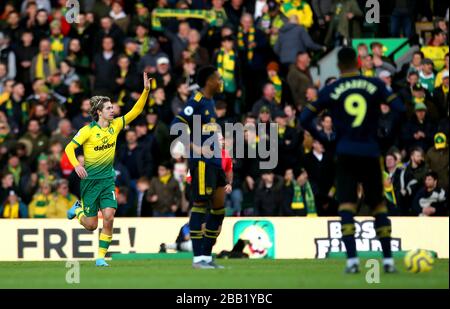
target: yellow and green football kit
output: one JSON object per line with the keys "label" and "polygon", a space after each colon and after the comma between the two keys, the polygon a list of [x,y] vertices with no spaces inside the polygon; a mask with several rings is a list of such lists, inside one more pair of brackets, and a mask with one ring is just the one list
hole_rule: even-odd
{"label": "yellow and green football kit", "polygon": [[149,90],[144,90],[139,99],[132,109],[125,115],[111,121],[108,127],[103,128],[95,121],[81,128],[71,141],[66,147],[66,152],[70,161],[75,168],[79,163],[75,155],[75,149],[79,147],[83,147],[84,159],[84,166],[88,176],[80,181],[80,186],[81,204],[83,208],[84,215],[88,217],[93,217],[97,216],[98,210],[108,208],[117,208],[117,203],[115,193],[115,186],[114,182],[115,172],[113,167],[117,138],[121,130],[138,116],[142,113],[148,98]]}

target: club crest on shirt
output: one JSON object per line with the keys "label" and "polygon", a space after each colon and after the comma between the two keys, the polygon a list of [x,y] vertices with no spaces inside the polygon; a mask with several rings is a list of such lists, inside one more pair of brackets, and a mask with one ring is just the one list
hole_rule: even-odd
{"label": "club crest on shirt", "polygon": [[109,132],[110,134],[114,134],[114,130],[111,126],[111,128],[109,128]]}

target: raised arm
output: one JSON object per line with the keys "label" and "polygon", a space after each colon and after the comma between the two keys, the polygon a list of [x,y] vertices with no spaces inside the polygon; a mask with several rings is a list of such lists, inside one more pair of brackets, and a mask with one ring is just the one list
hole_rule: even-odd
{"label": "raised arm", "polygon": [[147,74],[145,72],[143,73],[144,89],[140,97],[133,107],[124,117],[125,122],[126,126],[128,124],[138,117],[142,112],[144,108],[147,101],[150,90],[151,80],[151,78],[148,78]]}

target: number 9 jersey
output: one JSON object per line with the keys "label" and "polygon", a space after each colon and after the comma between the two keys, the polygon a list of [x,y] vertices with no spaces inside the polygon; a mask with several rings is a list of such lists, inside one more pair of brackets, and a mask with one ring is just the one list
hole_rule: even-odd
{"label": "number 9 jersey", "polygon": [[380,103],[388,104],[394,112],[404,113],[405,108],[401,100],[394,94],[389,91],[381,80],[377,78],[368,78],[356,73],[344,74],[338,80],[322,89],[319,93],[318,99],[313,103],[306,106],[301,115],[301,124],[307,130],[317,139],[322,142],[327,142],[321,140],[321,136],[312,121],[320,112],[326,109],[332,117],[334,127],[336,131],[336,154],[341,155],[352,155],[364,157],[379,157],[380,152],[377,140],[377,133],[378,121],[380,113]]}

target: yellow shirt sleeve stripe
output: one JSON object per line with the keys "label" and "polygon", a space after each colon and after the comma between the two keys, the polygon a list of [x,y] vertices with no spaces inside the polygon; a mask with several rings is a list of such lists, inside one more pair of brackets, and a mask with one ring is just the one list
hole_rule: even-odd
{"label": "yellow shirt sleeve stripe", "polygon": [[182,116],[178,115],[175,117],[179,119],[182,121],[187,124],[188,124],[187,120],[185,120]]}
{"label": "yellow shirt sleeve stripe", "polygon": [[82,147],[81,146],[78,142],[73,139],[72,140],[73,144],[74,142],[78,147]]}

